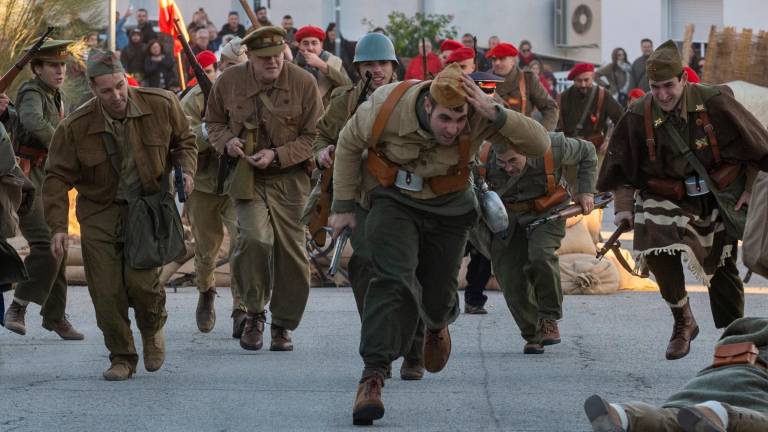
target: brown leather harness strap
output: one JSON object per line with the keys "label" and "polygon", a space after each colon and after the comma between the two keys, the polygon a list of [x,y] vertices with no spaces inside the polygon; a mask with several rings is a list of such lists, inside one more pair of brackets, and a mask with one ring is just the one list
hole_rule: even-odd
{"label": "brown leather harness strap", "polygon": [[394,109],[406,91],[417,83],[422,82],[418,80],[408,80],[400,83],[395,88],[388,96],[382,105],[376,117],[368,143],[368,147],[378,154],[378,142],[383,132]]}
{"label": "brown leather harness strap", "polygon": [[527,116],[526,110],[527,108],[527,91],[525,79],[525,73],[522,71],[520,71],[519,88],[521,104],[521,111],[520,111],[523,115]]}
{"label": "brown leather harness strap", "polygon": [[709,140],[711,149],[713,154],[714,164],[719,166],[721,159],[718,143],[716,136],[714,132],[714,128],[711,123],[708,115],[706,111],[701,111],[699,115],[700,120]]}
{"label": "brown leather harness strap", "polygon": [[646,143],[650,161],[656,161],[656,145],[654,137],[653,127],[652,110],[652,99],[653,99],[651,95],[646,95],[644,102],[644,119],[646,139]]}
{"label": "brown leather harness strap", "polygon": [[483,141],[479,149],[478,154],[478,159],[480,163],[478,166],[478,173],[481,178],[485,179],[487,174],[487,168],[488,158],[491,148],[491,143],[487,141]]}
{"label": "brown leather harness strap", "polygon": [[[594,124],[593,133],[599,124],[601,119],[605,97],[605,90],[602,86],[598,86],[598,97],[595,115],[595,120]],[[601,132],[603,131],[598,131]]]}
{"label": "brown leather harness strap", "polygon": [[544,166],[546,178],[547,186],[547,196],[551,196],[555,192],[556,184],[554,172],[555,172],[553,152],[552,151],[552,147],[551,144],[544,156]]}

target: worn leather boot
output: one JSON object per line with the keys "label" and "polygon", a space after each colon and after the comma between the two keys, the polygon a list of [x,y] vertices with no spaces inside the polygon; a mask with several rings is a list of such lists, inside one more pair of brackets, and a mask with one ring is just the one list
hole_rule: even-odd
{"label": "worn leather boot", "polygon": [[[684,407],[678,411],[677,420],[681,428],[686,432],[727,432],[721,420],[713,411],[706,407],[700,406]],[[766,425],[762,423],[762,427],[757,429],[733,429],[736,430],[765,430]],[[729,427],[731,422],[729,414]]]}
{"label": "worn leather boot", "polygon": [[436,373],[442,370],[447,363],[451,352],[451,340],[449,331],[447,326],[439,330],[426,329],[424,336],[424,340],[423,359],[426,370],[432,373]]}
{"label": "worn leather boot", "polygon": [[263,335],[266,318],[264,313],[254,313],[248,312],[245,321],[244,329],[240,339],[240,345],[243,349],[250,350],[260,350],[263,345]]}
{"label": "worn leather boot", "polygon": [[104,379],[108,381],[124,381],[130,379],[134,372],[130,366],[124,362],[120,361],[111,364],[111,365],[103,374]]}
{"label": "worn leather boot", "polygon": [[232,337],[236,339],[240,339],[244,330],[246,317],[247,316],[246,312],[240,309],[236,309],[232,311],[233,326]]}
{"label": "worn leather boot", "polygon": [[548,319],[541,319],[542,344],[543,346],[558,344],[561,342],[561,339],[557,322],[556,320]]}
{"label": "worn leather boot", "polygon": [[584,402],[584,410],[592,426],[594,432],[625,432],[620,419],[619,415],[616,411],[608,402],[598,395],[592,395]]}
{"label": "worn leather boot", "polygon": [[65,316],[62,320],[55,321],[43,319],[42,327],[47,330],[56,332],[63,340],[84,340],[84,335],[76,330],[71,324]]}
{"label": "worn leather boot", "polygon": [[159,370],[163,365],[165,357],[165,347],[164,334],[162,328],[152,335],[146,335],[142,332],[143,354],[144,363],[146,371],[153,372]]}
{"label": "worn leather boot", "polygon": [[199,293],[199,297],[196,312],[196,320],[198,328],[201,332],[206,333],[210,332],[214,328],[216,317],[214,306],[215,296],[216,298],[216,292],[215,288],[209,288],[207,291]]}
{"label": "worn leather boot", "polygon": [[8,330],[21,335],[26,335],[25,316],[27,306],[23,306],[15,301],[12,301],[5,314],[5,321],[4,325]]}
{"label": "worn leather boot", "polygon": [[671,308],[674,320],[673,331],[666,352],[666,359],[673,360],[683,358],[689,353],[690,347],[690,343],[695,339],[699,332],[699,328],[693,316],[690,306],[689,300],[683,307],[677,308]]}
{"label": "worn leather boot", "polygon": [[358,386],[357,394],[353,410],[353,425],[371,425],[374,421],[382,418],[384,414],[384,406],[381,397],[384,380],[380,374],[374,374],[366,378]]}
{"label": "worn leather boot", "polygon": [[270,351],[292,351],[293,347],[291,335],[291,331],[287,329],[277,326],[271,324],[271,340]]}
{"label": "worn leather boot", "polygon": [[400,376],[402,380],[420,380],[423,378],[425,369],[424,362],[420,359],[411,359],[405,358],[402,363],[400,371]]}
{"label": "worn leather boot", "polygon": [[529,342],[525,344],[523,352],[525,353],[523,354],[543,354],[545,351],[543,344]]}

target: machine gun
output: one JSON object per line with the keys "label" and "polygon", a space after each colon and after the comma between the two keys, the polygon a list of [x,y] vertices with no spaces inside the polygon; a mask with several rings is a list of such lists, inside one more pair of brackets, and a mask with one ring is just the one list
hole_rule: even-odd
{"label": "machine gun", "polygon": [[36,43],[22,56],[20,60],[5,73],[0,80],[0,93],[4,93],[11,85],[18,75],[23,69],[32,59],[34,56],[41,48],[43,44],[53,31],[55,27],[49,26],[44,35],[40,37]]}
{"label": "machine gun", "polygon": [[[583,210],[580,204],[572,204],[551,215],[537,219],[530,223],[527,227],[527,233],[529,234],[539,226],[555,221],[583,214]],[[594,199],[594,209],[598,209],[606,207],[611,202],[614,200],[614,196],[612,192],[605,192],[596,195]]]}

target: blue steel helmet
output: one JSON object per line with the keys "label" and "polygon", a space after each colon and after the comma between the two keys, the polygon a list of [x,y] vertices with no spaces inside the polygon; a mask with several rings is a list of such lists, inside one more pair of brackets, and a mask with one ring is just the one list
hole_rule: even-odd
{"label": "blue steel helmet", "polygon": [[398,63],[393,43],[387,36],[380,33],[368,33],[359,40],[356,45],[353,63],[369,61],[392,61]]}

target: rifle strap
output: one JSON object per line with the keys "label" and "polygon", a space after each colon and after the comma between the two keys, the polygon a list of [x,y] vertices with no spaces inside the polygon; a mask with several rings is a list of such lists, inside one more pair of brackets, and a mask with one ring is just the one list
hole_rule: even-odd
{"label": "rifle strap", "polygon": [[703,111],[699,113],[699,119],[697,119],[697,125],[703,126],[708,138],[713,156],[714,163],[716,166],[720,164],[721,158],[718,143],[716,136],[714,132],[714,128],[711,123],[707,111]]}
{"label": "rifle strap", "polygon": [[552,150],[552,146],[550,146],[544,156],[544,166],[546,178],[547,186],[547,196],[551,196],[555,192],[556,184],[554,172],[555,172],[554,165],[554,159]]}
{"label": "rifle strap", "polygon": [[609,248],[613,253],[622,268],[632,275],[637,277],[644,278],[649,278],[649,273],[646,271],[637,272],[626,260],[621,252],[620,244],[614,244]]}
{"label": "rifle strap", "polygon": [[654,132],[652,114],[652,95],[646,95],[644,102],[644,122],[646,139],[646,143],[650,161],[655,162],[656,158],[656,145],[654,137]]}
{"label": "rifle strap", "polygon": [[605,89],[600,86],[597,86],[598,90],[598,98],[596,108],[594,124],[596,128],[599,124],[601,119],[603,108],[605,97]]}
{"label": "rifle strap", "polygon": [[378,142],[390,118],[392,113],[402,97],[408,89],[421,81],[417,80],[408,80],[400,83],[395,88],[388,96],[382,105],[375,119],[371,134],[368,141],[368,147],[376,153],[379,153],[378,148]]}

